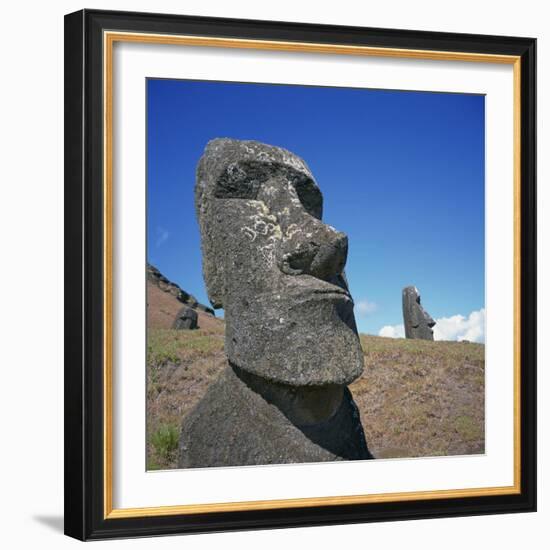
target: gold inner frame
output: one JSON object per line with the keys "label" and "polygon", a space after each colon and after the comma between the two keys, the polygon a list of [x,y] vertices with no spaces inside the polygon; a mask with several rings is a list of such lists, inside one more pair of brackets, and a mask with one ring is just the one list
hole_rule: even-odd
{"label": "gold inner frame", "polygon": [[[520,345],[521,341],[520,324],[520,271],[521,261],[520,250],[521,194],[521,121],[520,117],[521,97],[521,65],[519,56],[342,45],[193,36],[103,31],[103,50],[104,168],[104,368],[104,404],[104,519],[110,519],[237,511],[374,503],[519,494],[521,490],[520,434]],[[513,64],[514,170],[514,396],[514,484],[510,486],[474,488],[341,496],[283,499],[118,509],[113,508],[112,434],[113,408],[112,379],[113,369],[112,356],[113,230],[113,151],[112,146],[113,124],[113,47],[116,42],[130,42],[190,46],[198,46],[349,55],[506,64]]]}

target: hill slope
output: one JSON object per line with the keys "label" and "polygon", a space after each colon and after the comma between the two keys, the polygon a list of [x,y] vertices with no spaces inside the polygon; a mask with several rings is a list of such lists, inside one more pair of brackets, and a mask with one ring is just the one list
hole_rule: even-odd
{"label": "hill slope", "polygon": [[485,346],[481,344],[455,342],[397,339],[360,335],[365,359],[365,369],[363,375],[350,386],[360,411],[365,433],[375,455],[380,458],[472,454],[484,453]]}
{"label": "hill slope", "polygon": [[216,318],[213,310],[209,307],[199,303],[194,296],[181,289],[178,285],[170,281],[152,265],[147,264],[147,329],[170,329],[180,309],[185,305],[195,310],[198,315],[198,327],[210,331],[224,332],[224,325],[223,320]]}
{"label": "hill slope", "polygon": [[[484,346],[480,344],[451,342],[433,342],[360,335],[365,361],[365,372],[350,387],[359,409],[370,450],[377,458],[413,457],[484,453]],[[148,469],[175,468],[177,441],[182,418],[200,399],[225,366],[223,321],[216,319],[219,325],[192,331],[178,331],[156,328],[148,330],[148,389],[147,393]]]}
{"label": "hill slope", "polygon": [[[170,329],[178,313],[184,304],[176,299],[173,295],[162,290],[148,280],[147,282],[147,325],[148,329]],[[223,320],[203,311],[196,309],[198,316],[198,328],[203,328],[209,331],[217,331],[224,334],[224,324]]]}

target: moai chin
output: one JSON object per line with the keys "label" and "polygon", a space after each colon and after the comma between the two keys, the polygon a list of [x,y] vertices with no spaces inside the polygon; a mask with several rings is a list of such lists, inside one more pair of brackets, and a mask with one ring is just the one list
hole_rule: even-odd
{"label": "moai chin", "polygon": [[322,222],[322,194],[305,162],[287,150],[253,141],[215,139],[208,144],[198,165],[195,192],[195,205],[200,228],[204,278],[211,303],[216,308],[224,308],[226,325],[225,348],[229,365],[194,410],[183,420],[179,451],[179,467],[227,466],[311,462],[372,458],[367,447],[358,411],[347,385],[357,378],[363,370],[363,357],[353,313],[353,304],[344,274],[348,244],[346,235]]}
{"label": "moai chin", "polygon": [[434,339],[432,328],[436,323],[428,313],[424,309],[421,304],[420,295],[418,289],[414,286],[406,286],[402,292],[402,302],[405,334],[406,338],[432,340]]}

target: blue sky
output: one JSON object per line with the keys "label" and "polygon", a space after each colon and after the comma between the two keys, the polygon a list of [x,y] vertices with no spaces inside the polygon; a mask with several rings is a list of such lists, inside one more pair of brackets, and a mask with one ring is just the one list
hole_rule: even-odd
{"label": "blue sky", "polygon": [[349,235],[349,253],[346,271],[355,303],[359,331],[377,335],[382,327],[402,323],[401,288],[412,283],[421,291],[423,307],[436,319],[460,315],[467,319],[470,314],[484,308],[484,129],[485,125],[484,96],[475,95],[360,89],[148,79],[147,84],[147,210],[148,260],[203,303],[208,303],[201,270],[200,239],[194,212],[193,193],[196,165],[208,140],[218,137],[252,139],[287,148],[303,158],[310,167],[324,196],[324,220]]}

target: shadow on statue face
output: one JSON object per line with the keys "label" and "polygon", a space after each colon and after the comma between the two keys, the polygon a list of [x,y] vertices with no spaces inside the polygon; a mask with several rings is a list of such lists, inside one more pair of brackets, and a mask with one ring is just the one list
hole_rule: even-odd
{"label": "shadow on statue face", "polygon": [[434,327],[436,323],[432,317],[426,312],[421,303],[420,295],[417,295],[416,300],[418,311],[418,316],[419,322],[418,326],[426,325],[430,330]]}
{"label": "shadow on statue face", "polygon": [[310,174],[292,169],[292,163],[304,163],[299,158],[283,150],[271,147],[288,155],[286,164],[263,166],[256,163],[241,163],[233,170],[240,170],[239,178],[249,186],[254,185],[254,178],[261,181],[253,198],[228,197],[225,188],[211,199],[210,229],[215,251],[216,275],[223,283],[223,304],[226,322],[226,352],[231,363],[243,369],[271,380],[293,385],[347,384],[359,376],[363,368],[363,359],[353,312],[353,302],[349,293],[344,272],[348,249],[347,236],[321,221],[322,209],[322,195]]}

